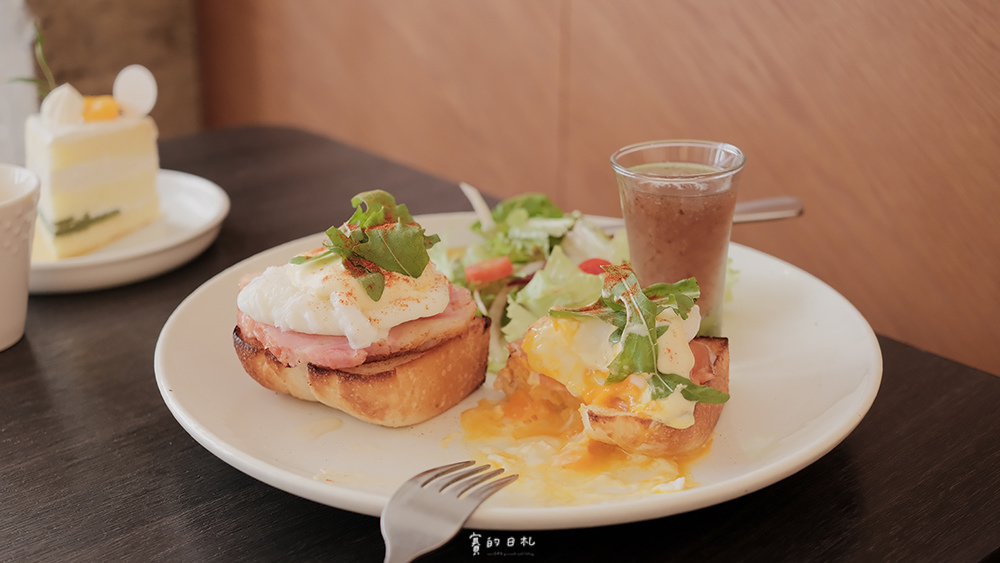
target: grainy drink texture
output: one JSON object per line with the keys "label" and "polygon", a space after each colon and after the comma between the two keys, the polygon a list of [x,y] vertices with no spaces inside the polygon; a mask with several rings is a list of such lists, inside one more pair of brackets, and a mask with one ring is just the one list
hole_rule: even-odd
{"label": "grainy drink texture", "polygon": [[[643,287],[659,282],[672,283],[690,277],[697,278],[701,291],[698,303],[703,317],[700,335],[720,335],[722,306],[728,249],[737,191],[731,189],[703,196],[697,185],[690,185],[691,195],[666,196],[660,191],[645,192],[635,188],[620,190],[623,214],[628,228],[627,232],[632,264],[640,283]],[[671,176],[717,172],[717,168],[685,163],[665,163],[632,167],[635,171],[650,174]]]}
{"label": "grainy drink texture", "polygon": [[701,293],[698,303],[702,317],[699,335],[722,336],[722,317],[729,242],[740,174],[745,160],[743,153],[736,147],[725,143],[691,140],[667,140],[635,144],[620,149],[611,158],[617,182],[628,238],[631,262],[642,287],[657,283],[672,283],[691,277],[697,278]]}

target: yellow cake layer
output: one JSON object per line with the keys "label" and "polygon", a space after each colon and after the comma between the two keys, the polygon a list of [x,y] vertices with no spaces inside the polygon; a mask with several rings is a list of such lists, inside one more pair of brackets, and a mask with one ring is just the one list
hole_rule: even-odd
{"label": "yellow cake layer", "polygon": [[83,163],[96,161],[111,156],[118,157],[143,156],[157,153],[156,141],[158,132],[154,121],[147,117],[125,125],[114,122],[89,124],[75,132],[48,137],[42,132],[29,127],[26,149],[29,157],[39,166],[43,166],[54,172]]}
{"label": "yellow cake layer", "polygon": [[[47,127],[39,115],[32,115],[26,123],[26,160],[28,167],[38,174],[41,184],[38,208],[37,240],[47,255],[57,258],[76,256],[98,249],[148,224],[160,213],[156,183],[159,167],[157,140],[158,133],[154,120],[148,116],[138,119],[123,117],[107,121]],[[81,228],[56,236],[55,231],[66,224]],[[100,220],[91,223],[84,218]]]}
{"label": "yellow cake layer", "polygon": [[146,202],[140,207],[120,213],[95,223],[87,228],[77,232],[53,237],[40,216],[36,228],[36,243],[43,243],[46,247],[47,253],[57,258],[65,258],[85,254],[104,246],[152,222],[159,214],[158,199],[154,197]]}
{"label": "yellow cake layer", "polygon": [[156,180],[159,169],[147,169],[134,176],[82,189],[53,190],[39,202],[39,213],[43,214],[47,220],[53,223],[70,218],[78,219],[88,212],[93,216],[115,209],[132,206],[137,202],[141,202],[156,196]]}

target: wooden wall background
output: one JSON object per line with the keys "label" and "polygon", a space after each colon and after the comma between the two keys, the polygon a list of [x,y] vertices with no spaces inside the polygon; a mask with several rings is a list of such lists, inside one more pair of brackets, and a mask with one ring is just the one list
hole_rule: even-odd
{"label": "wooden wall background", "polygon": [[1000,50],[1000,3],[989,0],[843,0],[832,2],[706,0],[516,0],[473,2],[462,0],[289,0],[202,0],[197,4],[205,120],[210,128],[251,123],[287,124],[325,134],[456,181],[463,180],[501,197],[530,190],[548,193],[562,206],[599,214],[618,215],[618,202],[607,157],[621,145],[658,138],[702,138],[732,142],[749,154],[741,199],[792,193],[805,201],[807,214],[799,220],[736,227],[733,239],[786,260],[818,276],[850,299],[881,333],[1000,375]]}
{"label": "wooden wall background", "polygon": [[152,71],[157,80],[158,98],[151,115],[157,122],[161,138],[190,134],[202,128],[201,99],[196,30],[195,0],[143,0],[139,2],[115,0],[23,0],[28,16],[43,33],[46,58],[58,84],[69,83],[85,95],[111,94],[113,81],[121,69],[130,64],[142,64]]}

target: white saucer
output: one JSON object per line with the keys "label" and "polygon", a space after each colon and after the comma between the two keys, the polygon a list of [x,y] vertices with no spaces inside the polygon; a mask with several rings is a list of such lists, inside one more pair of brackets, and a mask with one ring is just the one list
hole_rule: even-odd
{"label": "white saucer", "polygon": [[30,276],[30,293],[35,294],[74,292],[108,288],[147,279],[174,269],[197,256],[216,239],[230,207],[228,195],[215,183],[197,176],[176,171],[160,170],[157,180],[162,215],[151,224],[103,248],[82,256],[60,259],[44,255],[40,245],[34,245]]}

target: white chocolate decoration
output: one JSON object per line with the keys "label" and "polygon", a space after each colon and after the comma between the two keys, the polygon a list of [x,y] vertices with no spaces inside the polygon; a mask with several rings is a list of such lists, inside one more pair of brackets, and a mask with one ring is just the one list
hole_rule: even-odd
{"label": "white chocolate decoration", "polygon": [[154,76],[145,66],[134,64],[122,69],[115,79],[112,90],[112,94],[115,101],[121,109],[123,115],[134,117],[143,117],[149,113],[155,105],[158,93],[157,84]]}
{"label": "white chocolate decoration", "polygon": [[82,124],[84,120],[83,113],[85,106],[84,98],[71,84],[64,84],[52,90],[43,100],[40,107],[40,114],[43,124],[51,129]]}

